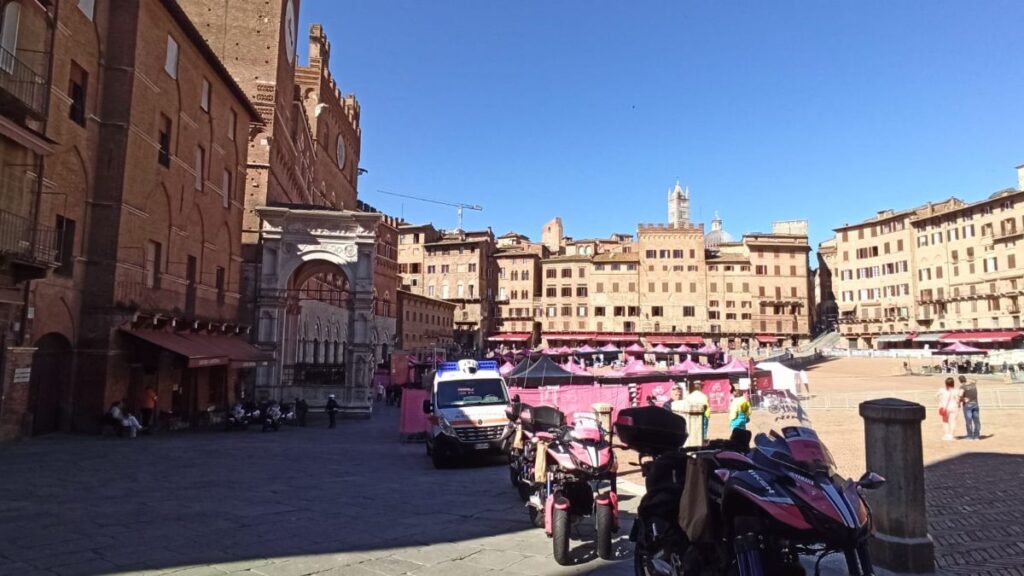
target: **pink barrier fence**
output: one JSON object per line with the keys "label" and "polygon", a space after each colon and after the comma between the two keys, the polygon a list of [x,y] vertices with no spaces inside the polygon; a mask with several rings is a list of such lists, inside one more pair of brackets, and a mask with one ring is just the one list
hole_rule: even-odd
{"label": "pink barrier fence", "polygon": [[400,430],[400,434],[417,434],[429,431],[429,422],[426,414],[423,413],[423,403],[429,396],[427,390],[413,389],[404,389],[401,400]]}
{"label": "pink barrier fence", "polygon": [[592,412],[592,405],[596,403],[609,403],[613,408],[612,417],[614,421],[616,411],[630,407],[629,388],[624,386],[567,386],[543,388],[512,388],[508,391],[513,395],[518,394],[523,403],[535,406],[540,405],[554,406],[571,418],[572,412]]}

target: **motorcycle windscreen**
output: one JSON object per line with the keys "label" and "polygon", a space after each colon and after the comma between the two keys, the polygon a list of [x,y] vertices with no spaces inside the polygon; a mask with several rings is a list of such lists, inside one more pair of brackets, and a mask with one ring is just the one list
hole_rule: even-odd
{"label": "motorcycle windscreen", "polygon": [[815,432],[813,424],[799,397],[788,390],[774,390],[758,399],[757,404],[761,409],[755,410],[748,427],[755,437],[754,442],[755,448],[762,455],[809,472],[820,470],[831,472],[835,470],[835,463],[828,449]]}

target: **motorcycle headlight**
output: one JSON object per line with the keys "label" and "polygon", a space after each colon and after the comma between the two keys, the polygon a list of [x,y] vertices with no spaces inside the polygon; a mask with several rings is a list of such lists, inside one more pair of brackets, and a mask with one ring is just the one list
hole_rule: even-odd
{"label": "motorcycle headlight", "polygon": [[442,433],[451,436],[456,436],[455,430],[442,414],[438,416],[438,422],[440,429]]}

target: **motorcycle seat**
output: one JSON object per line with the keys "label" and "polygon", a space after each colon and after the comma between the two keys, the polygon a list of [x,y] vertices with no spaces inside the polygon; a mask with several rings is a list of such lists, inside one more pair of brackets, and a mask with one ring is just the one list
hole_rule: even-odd
{"label": "motorcycle seat", "polygon": [[548,432],[536,432],[534,435],[534,441],[541,440],[547,441],[551,441],[555,439],[554,435]]}

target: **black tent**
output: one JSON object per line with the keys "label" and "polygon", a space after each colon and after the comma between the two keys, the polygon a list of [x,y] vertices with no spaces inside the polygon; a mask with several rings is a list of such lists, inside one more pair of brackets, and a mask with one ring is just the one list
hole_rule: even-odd
{"label": "black tent", "polygon": [[552,385],[558,385],[578,383],[593,383],[594,377],[590,375],[580,375],[574,374],[560,367],[547,356],[543,356],[536,360],[524,359],[505,377],[510,385],[524,387],[534,387]]}

